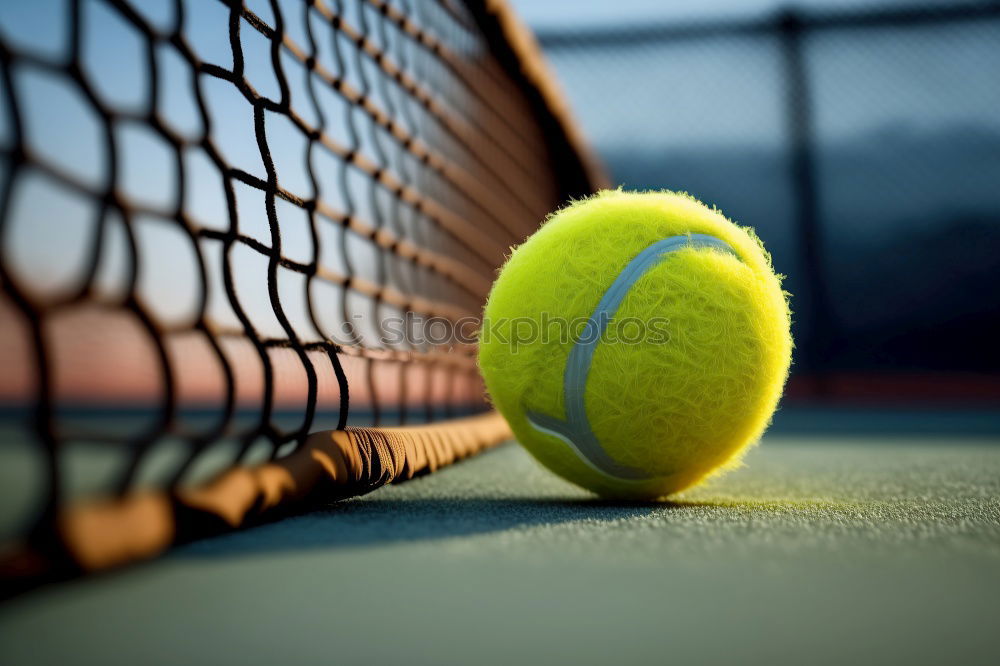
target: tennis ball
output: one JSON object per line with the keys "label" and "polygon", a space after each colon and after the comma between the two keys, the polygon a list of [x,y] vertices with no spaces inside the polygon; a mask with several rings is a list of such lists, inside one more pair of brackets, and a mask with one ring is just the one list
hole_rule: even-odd
{"label": "tennis ball", "polygon": [[604,191],[559,210],[511,254],[495,282],[486,304],[479,344],[479,362],[489,396],[526,449],[545,466],[566,479],[606,497],[653,498],[679,492],[720,471],[737,465],[743,453],[760,438],[770,421],[786,381],[792,347],[789,307],[767,252],[751,230],[734,225],[721,214],[683,193],[638,192]]}

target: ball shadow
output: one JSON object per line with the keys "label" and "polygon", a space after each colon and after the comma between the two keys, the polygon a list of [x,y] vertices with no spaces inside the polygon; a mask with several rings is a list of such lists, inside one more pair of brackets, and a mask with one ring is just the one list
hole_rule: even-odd
{"label": "ball shadow", "polygon": [[172,555],[182,557],[229,556],[314,548],[359,547],[397,542],[435,540],[581,521],[614,522],[645,517],[656,512],[668,512],[695,506],[712,506],[712,503],[663,501],[647,502],[615,501],[596,499],[465,498],[395,499],[359,498],[338,503],[324,509],[286,518],[280,521],[192,543],[174,550]]}

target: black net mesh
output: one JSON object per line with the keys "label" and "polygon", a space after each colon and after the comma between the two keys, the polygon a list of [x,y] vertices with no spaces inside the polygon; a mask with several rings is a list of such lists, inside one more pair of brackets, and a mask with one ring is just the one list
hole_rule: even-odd
{"label": "black net mesh", "polygon": [[414,423],[485,409],[471,343],[455,333],[471,333],[502,255],[573,191],[565,181],[567,151],[547,129],[536,92],[526,85],[482,3],[420,0],[147,1],[69,1],[5,6],[0,44],[0,322],[5,473],[4,528],[7,534],[44,523],[60,505],[81,495],[188,483],[232,464],[280,456],[317,429],[358,425]]}

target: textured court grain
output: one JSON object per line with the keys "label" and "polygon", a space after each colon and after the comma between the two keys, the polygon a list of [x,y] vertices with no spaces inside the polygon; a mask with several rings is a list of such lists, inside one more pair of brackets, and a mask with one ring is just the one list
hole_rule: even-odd
{"label": "textured court grain", "polygon": [[417,664],[541,662],[584,664],[663,662],[846,663],[990,663],[1000,647],[994,624],[1000,603],[1000,446],[991,435],[953,437],[829,437],[772,436],[748,457],[747,467],[672,504],[599,503],[540,469],[516,445],[505,446],[440,473],[311,514],[179,549],[165,559],[117,574],[38,591],[0,607],[0,661],[7,663],[382,663],[391,659]]}

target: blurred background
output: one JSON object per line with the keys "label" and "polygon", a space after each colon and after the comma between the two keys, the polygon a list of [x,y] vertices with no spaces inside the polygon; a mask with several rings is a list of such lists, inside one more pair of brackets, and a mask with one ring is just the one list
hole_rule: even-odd
{"label": "blurred background", "polygon": [[978,405],[1000,402],[1000,237],[1000,3],[940,1],[728,0],[659,2],[655,0],[577,1],[570,12],[560,0],[515,0],[514,4],[533,29],[568,96],[575,115],[618,186],[685,190],[759,232],[793,296],[796,357],[789,398],[799,400]]}

